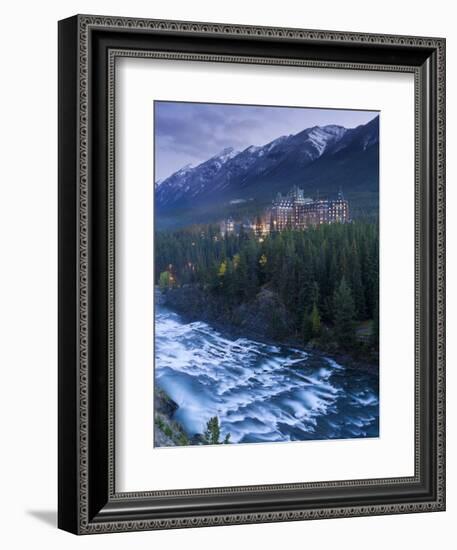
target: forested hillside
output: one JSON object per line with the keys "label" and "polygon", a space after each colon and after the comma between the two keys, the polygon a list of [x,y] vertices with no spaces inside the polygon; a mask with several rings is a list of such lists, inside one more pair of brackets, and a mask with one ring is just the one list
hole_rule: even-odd
{"label": "forested hillside", "polygon": [[[370,322],[370,339],[364,344],[372,349],[377,348],[378,319],[378,223],[358,221],[352,223],[324,225],[304,231],[286,231],[271,234],[264,239],[259,239],[249,232],[221,237],[218,226],[196,226],[183,230],[156,233],[155,249],[156,283],[163,290],[189,286],[203,292],[207,299],[217,301],[218,307],[224,318],[231,319],[236,308],[254,301],[261,290],[267,289],[276,296],[286,311],[289,334],[285,334],[285,324],[278,321],[276,338],[283,338],[293,335],[305,342],[314,341],[323,345],[336,344],[339,350],[351,351],[361,346],[356,337],[356,326],[362,322]],[[278,313],[272,308],[272,323]]]}

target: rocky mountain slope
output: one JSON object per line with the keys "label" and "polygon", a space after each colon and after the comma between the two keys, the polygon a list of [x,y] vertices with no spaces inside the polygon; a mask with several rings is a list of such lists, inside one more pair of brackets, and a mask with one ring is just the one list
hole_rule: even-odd
{"label": "rocky mountain slope", "polygon": [[348,198],[356,201],[356,209],[372,210],[377,208],[379,168],[379,116],[366,124],[350,129],[335,125],[308,128],[294,135],[282,136],[262,146],[251,146],[242,151],[236,151],[232,148],[228,148],[195,167],[186,166],[162,181],[156,183],[155,194],[155,204],[156,220],[159,227],[182,225],[189,222],[216,221],[222,216],[242,213],[251,214],[269,204],[278,191],[285,193],[294,185],[299,185],[311,196],[318,192],[324,194],[335,194],[341,186]]}

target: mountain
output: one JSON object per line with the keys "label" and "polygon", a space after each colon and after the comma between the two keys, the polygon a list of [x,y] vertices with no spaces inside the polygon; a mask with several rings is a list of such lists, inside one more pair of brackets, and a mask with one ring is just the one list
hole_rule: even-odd
{"label": "mountain", "polygon": [[155,184],[155,203],[156,223],[159,228],[195,223],[219,221],[222,216],[230,215],[237,216],[254,214],[267,206],[278,192],[286,193],[294,184],[304,188],[307,195],[312,196],[318,191],[322,195],[334,195],[341,187],[350,201],[353,214],[377,211],[379,168],[379,116],[366,124],[350,129],[335,125],[308,128],[296,134],[280,137],[262,146],[251,146],[240,152],[230,147],[195,167],[185,166],[167,178]]}

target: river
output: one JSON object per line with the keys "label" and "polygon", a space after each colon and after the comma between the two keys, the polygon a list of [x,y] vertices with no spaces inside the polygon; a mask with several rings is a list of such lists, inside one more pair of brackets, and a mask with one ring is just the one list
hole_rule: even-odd
{"label": "river", "polygon": [[173,418],[182,425],[189,436],[203,432],[209,418],[218,416],[221,424],[221,436],[230,433],[230,443],[272,442],[337,438],[341,439],[367,437],[377,437],[379,433],[379,420],[378,379],[377,375],[347,367],[329,357],[288,346],[269,344],[245,338],[236,338],[213,328],[205,322],[186,322],[179,314],[157,304],[155,331],[155,381],[179,406]]}

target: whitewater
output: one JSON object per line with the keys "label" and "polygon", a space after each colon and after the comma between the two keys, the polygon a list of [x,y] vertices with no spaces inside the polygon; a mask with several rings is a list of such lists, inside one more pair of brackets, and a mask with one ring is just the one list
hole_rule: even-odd
{"label": "whitewater", "polygon": [[340,364],[330,357],[289,346],[260,342],[253,339],[234,337],[215,329],[205,322],[187,322],[178,314],[157,304],[155,316],[155,383],[168,394],[179,407],[172,418],[180,423],[190,437],[203,433],[208,420],[216,415],[220,420],[222,437],[229,433],[231,443],[248,443],[374,437],[379,435],[379,396],[377,375]]}

